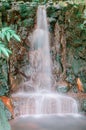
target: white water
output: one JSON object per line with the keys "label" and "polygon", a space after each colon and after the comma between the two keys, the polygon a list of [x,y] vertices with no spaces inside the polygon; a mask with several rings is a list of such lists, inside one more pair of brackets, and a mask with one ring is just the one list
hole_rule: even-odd
{"label": "white water", "polygon": [[[13,97],[15,108],[15,114],[16,116],[27,115],[42,115],[49,114],[47,115],[54,114],[71,114],[78,113],[78,107],[76,102],[73,98],[66,96],[60,95],[56,93],[52,93],[51,89],[52,85],[52,77],[51,66],[50,49],[49,44],[48,27],[46,13],[45,7],[38,7],[37,16],[37,26],[34,32],[33,33],[32,41],[32,45],[31,47],[33,51],[30,52],[30,63],[32,71],[30,81],[25,82],[22,86],[23,86],[21,90],[21,87],[17,93],[12,95]],[[32,88],[33,88],[32,92],[28,91]],[[31,86],[30,88],[28,87]]]}
{"label": "white water", "polygon": [[47,94],[37,93],[30,94],[26,93],[17,93],[19,94],[14,94],[13,97],[15,97],[16,107],[15,111],[15,115],[19,116],[20,115],[44,115],[49,114],[49,115],[53,114],[51,115],[66,114],[77,114],[78,109],[77,106],[76,102],[73,98],[65,96],[62,96],[58,94],[53,93],[51,94],[52,93],[49,94],[45,93]]}
{"label": "white water", "polygon": [[[40,91],[41,88],[41,90],[45,89],[49,91],[50,90],[51,90],[52,81],[51,80],[52,76],[51,69],[51,65],[50,50],[49,42],[48,29],[47,19],[46,15],[46,11],[44,7],[38,7],[37,16],[37,27],[33,33],[32,42],[32,49],[34,50],[32,56],[33,54],[33,59],[31,56],[30,58],[31,60],[30,61],[33,66],[34,66],[33,68],[36,74],[37,80],[39,83],[39,85],[37,85],[36,91]],[[44,81],[45,83],[45,84],[43,83]],[[34,62],[35,60],[35,64]]]}

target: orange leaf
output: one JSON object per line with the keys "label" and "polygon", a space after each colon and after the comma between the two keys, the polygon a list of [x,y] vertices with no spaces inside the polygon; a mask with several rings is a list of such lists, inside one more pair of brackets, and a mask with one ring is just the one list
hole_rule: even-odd
{"label": "orange leaf", "polygon": [[80,92],[84,92],[83,85],[80,79],[81,78],[77,78],[77,87]]}
{"label": "orange leaf", "polygon": [[13,116],[13,109],[11,101],[11,99],[5,96],[0,96],[0,98],[5,105],[12,114]]}

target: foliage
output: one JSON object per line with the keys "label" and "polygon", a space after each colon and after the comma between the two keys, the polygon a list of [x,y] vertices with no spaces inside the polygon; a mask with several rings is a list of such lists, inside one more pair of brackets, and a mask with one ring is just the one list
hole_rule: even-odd
{"label": "foliage", "polygon": [[7,0],[3,1],[5,0],[2,1],[2,6],[6,8],[4,9],[10,9],[10,6],[9,1],[5,1]]}
{"label": "foliage", "polygon": [[0,56],[3,57],[4,56],[8,58],[10,56],[8,55],[12,53],[11,52],[8,48],[8,44],[11,39],[14,39],[18,41],[19,43],[20,41],[20,39],[18,35],[16,34],[14,30],[13,30],[9,27],[5,27],[1,29],[0,34]]}
{"label": "foliage", "polygon": [[32,18],[28,19],[25,19],[22,24],[23,24],[24,27],[30,27],[34,25],[34,22]]}
{"label": "foliage", "polygon": [[1,29],[0,32],[0,96],[5,95],[7,92],[8,94],[9,89],[8,84],[8,63],[6,59],[10,57],[8,56],[12,53],[10,49],[9,48],[9,44],[8,44],[12,38],[13,39],[14,39],[18,41],[19,43],[20,41],[20,37],[16,34],[14,30],[13,30],[9,27],[5,27]]}
{"label": "foliage", "polygon": [[[31,6],[27,6],[26,2],[25,4],[23,4],[19,5],[19,12],[21,19],[20,23],[23,27],[28,28],[32,28],[34,25],[34,23],[36,15],[35,16],[36,12],[36,7],[34,4],[33,6],[31,2]],[[19,22],[18,21],[18,23],[19,23]]]}
{"label": "foliage", "polygon": [[9,57],[9,54],[11,54],[11,51],[5,47],[5,46],[1,41],[0,44],[0,56],[4,54],[4,56]]}
{"label": "foliage", "polygon": [[25,4],[21,4],[20,7],[20,14],[22,18],[26,18],[27,16],[27,5]]}

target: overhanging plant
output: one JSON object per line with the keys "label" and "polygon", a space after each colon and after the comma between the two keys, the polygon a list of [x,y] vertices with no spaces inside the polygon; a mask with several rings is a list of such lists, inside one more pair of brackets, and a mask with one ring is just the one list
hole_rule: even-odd
{"label": "overhanging plant", "polygon": [[9,43],[11,39],[14,39],[18,42],[20,42],[20,38],[16,33],[16,32],[9,27],[3,27],[5,28],[1,28],[0,33],[0,96],[2,96],[6,94],[7,92],[8,94],[9,89],[8,85],[7,81],[8,83],[8,72],[9,62],[8,64],[9,60],[9,57],[12,52],[9,48]]}
{"label": "overhanging plant", "polygon": [[[17,40],[15,41],[20,42],[20,38],[16,33],[16,32],[9,27],[3,27],[5,28],[1,28],[0,33],[0,100],[1,100],[0,102],[4,102],[2,103],[0,105],[0,117],[1,115],[0,122],[0,129],[3,130],[11,130],[11,129],[10,127],[7,119],[9,118],[7,117],[8,115],[6,117],[6,113],[7,109],[9,109],[11,113],[11,111],[10,107],[11,109],[10,105],[11,107],[10,103],[8,108],[7,106],[8,106],[7,102],[8,104],[7,100],[4,100],[5,99],[8,99],[4,96],[7,92],[8,93],[9,90],[7,82],[8,78],[8,74],[7,73],[8,71],[4,69],[8,69],[7,64],[8,63],[10,54],[12,54],[12,52],[9,48],[9,43],[11,40],[12,39]],[[2,111],[2,107],[4,107],[4,108]],[[3,96],[5,98],[3,99]],[[3,111],[3,113],[1,112]],[[4,106],[3,104],[4,103]]]}
{"label": "overhanging plant", "polygon": [[20,38],[16,33],[16,32],[9,27],[5,27],[1,29],[0,32],[0,57],[5,57],[9,58],[9,56],[12,52],[11,51],[8,47],[8,43],[9,43],[11,39],[15,39],[16,41],[20,42]]}

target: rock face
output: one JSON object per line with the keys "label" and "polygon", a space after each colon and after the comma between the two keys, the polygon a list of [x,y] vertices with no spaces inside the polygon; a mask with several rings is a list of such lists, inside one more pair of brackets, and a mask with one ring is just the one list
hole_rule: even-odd
{"label": "rock face", "polygon": [[[49,26],[50,46],[51,46],[50,50],[52,61],[52,65],[53,83],[52,90],[56,90],[65,93],[69,91],[73,93],[77,93],[81,91],[77,88],[77,78],[79,78],[83,85],[84,94],[86,91],[86,39],[86,34],[85,25],[83,24],[85,19],[85,10],[86,6],[81,4],[77,6],[77,8],[74,7],[70,4],[64,5],[66,6],[62,8],[60,5],[55,5],[47,4],[47,13]],[[36,26],[36,11],[38,6],[37,3],[31,2],[33,3],[25,2],[16,2],[8,1],[10,2],[5,2],[5,5],[2,1],[0,4],[0,27],[6,24],[12,26],[17,32],[21,37],[21,44],[14,44],[15,40],[8,44],[13,53],[10,58],[9,75],[9,83],[11,87],[12,92],[19,88],[19,85],[20,87],[22,82],[23,84],[27,81],[31,82],[31,72],[29,69],[30,65],[34,65],[32,66],[40,69],[39,63],[41,59],[40,60],[39,55],[41,55],[41,50],[37,51],[33,51],[31,47],[31,40],[33,31]],[[7,91],[8,93],[8,88],[7,84],[8,80],[6,76],[6,83],[3,81],[5,84],[1,85],[1,95],[4,95]],[[43,75],[39,73],[37,74],[41,77],[45,77],[41,82],[45,83],[44,82],[48,76],[43,74]],[[1,72],[0,73],[1,77],[2,77],[2,71],[4,75],[8,72],[6,71],[8,70],[4,71],[3,67]],[[39,84],[35,82],[35,84],[30,86],[30,91],[31,91],[35,88],[31,87]],[[35,80],[39,77],[35,74],[34,73],[33,80]],[[33,55],[35,55],[35,59],[33,59]],[[75,13],[77,12],[81,13],[79,14]],[[0,63],[0,66],[2,66],[2,63]],[[70,89],[69,90],[68,83],[70,87]],[[6,92],[4,89],[2,88],[6,88]],[[26,90],[28,89],[25,86]],[[2,82],[2,78],[0,79]],[[37,48],[37,46],[34,47]],[[35,61],[38,60],[38,62]],[[67,82],[67,84],[64,83]],[[83,13],[83,18],[82,16]]]}

